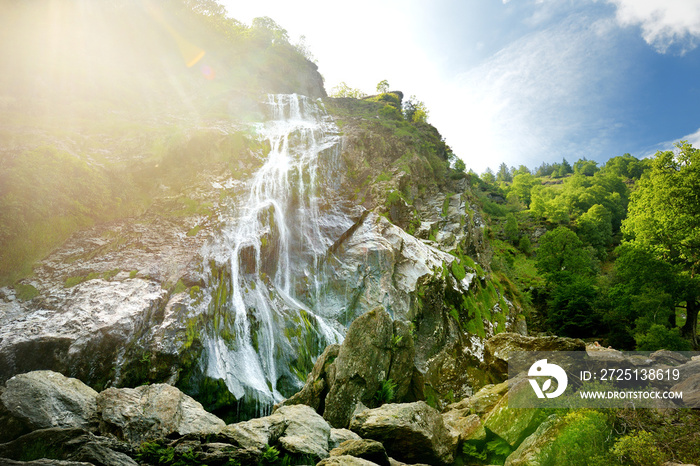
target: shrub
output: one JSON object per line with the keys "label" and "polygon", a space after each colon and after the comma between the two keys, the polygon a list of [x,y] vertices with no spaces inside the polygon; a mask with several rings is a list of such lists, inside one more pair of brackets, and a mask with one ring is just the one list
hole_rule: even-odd
{"label": "shrub", "polygon": [[656,466],[663,463],[665,459],[663,454],[655,444],[653,434],[645,431],[639,431],[633,434],[626,435],[616,441],[612,451],[621,461],[629,461],[636,466]]}

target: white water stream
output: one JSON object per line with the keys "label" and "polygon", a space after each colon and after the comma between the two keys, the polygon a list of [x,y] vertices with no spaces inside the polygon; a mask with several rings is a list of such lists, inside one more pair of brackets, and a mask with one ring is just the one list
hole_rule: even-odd
{"label": "white water stream", "polygon": [[[322,210],[333,184],[332,169],[337,164],[339,137],[337,128],[319,102],[298,95],[270,95],[267,101],[271,119],[257,128],[261,139],[268,141],[270,150],[265,161],[246,186],[247,193],[232,210],[222,237],[210,252],[217,264],[229,264],[230,284],[210,282],[210,286],[227,286],[226,314],[214,324],[217,331],[203,336],[206,375],[214,379],[222,379],[231,393],[239,400],[243,397],[258,404],[262,415],[273,404],[283,398],[277,386],[280,375],[296,378],[280,361],[290,362],[299,352],[310,351],[315,358],[325,345],[340,341],[342,335],[311,308],[319,299],[318,264],[338,234],[352,225],[352,220],[332,209]],[[304,332],[315,332],[314,339],[319,342],[318,348],[302,348]]]}

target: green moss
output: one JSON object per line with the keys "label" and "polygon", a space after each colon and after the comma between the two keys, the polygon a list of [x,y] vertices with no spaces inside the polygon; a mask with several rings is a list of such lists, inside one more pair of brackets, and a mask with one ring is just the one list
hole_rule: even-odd
{"label": "green moss", "polygon": [[136,278],[137,274],[138,274],[138,270],[131,270],[129,274],[129,278],[132,279]]}
{"label": "green moss", "polygon": [[17,298],[22,301],[28,301],[39,295],[39,292],[34,286],[26,284],[16,283],[14,286]]}
{"label": "green moss", "polygon": [[188,236],[192,237],[197,235],[197,233],[201,230],[202,226],[203,225],[196,225],[196,226],[192,228],[187,232],[187,236]]}

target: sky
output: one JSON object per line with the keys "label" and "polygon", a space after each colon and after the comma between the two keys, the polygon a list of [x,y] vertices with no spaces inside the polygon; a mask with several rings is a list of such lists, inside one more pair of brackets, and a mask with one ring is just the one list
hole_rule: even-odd
{"label": "sky", "polygon": [[468,169],[481,173],[488,167],[496,170],[499,165],[538,167],[543,162],[575,161],[582,157],[602,163],[625,152],[641,158],[672,148],[675,141],[687,140],[700,148],[700,0],[357,0],[350,2],[311,0],[220,0],[232,17],[249,25],[254,17],[268,16],[288,31],[292,44],[302,37],[315,58],[329,94],[341,81],[368,94],[376,93],[377,82],[387,79],[391,87],[426,103],[430,123],[436,126],[456,155],[465,161]]}

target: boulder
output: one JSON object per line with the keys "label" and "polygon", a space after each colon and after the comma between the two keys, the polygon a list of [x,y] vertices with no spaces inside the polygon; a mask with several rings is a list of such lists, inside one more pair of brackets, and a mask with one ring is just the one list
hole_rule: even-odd
{"label": "boulder", "polygon": [[545,463],[547,451],[547,447],[550,446],[559,434],[564,424],[563,419],[559,416],[553,413],[541,423],[533,434],[527,437],[518,447],[514,452],[509,455],[505,462],[505,466],[539,466]]}
{"label": "boulder", "polygon": [[[41,429],[24,435],[12,441],[0,445],[0,458],[9,458],[15,460],[34,460],[42,458],[48,458],[52,460],[60,460],[86,462],[95,466],[137,466],[136,462],[123,451],[131,451],[131,447],[114,439],[96,436],[79,428],[55,428]],[[1,461],[0,464],[7,464]]]}
{"label": "boulder", "polygon": [[316,466],[377,466],[376,463],[360,458],[348,455],[342,456],[335,456],[327,458],[318,463]]}
{"label": "boulder", "polygon": [[8,381],[0,397],[0,442],[6,442],[33,430],[54,427],[76,427],[87,429],[95,417],[97,392],[80,381],[52,371],[37,371],[14,376]]}
{"label": "boulder", "polygon": [[683,392],[683,397],[682,402],[684,406],[695,409],[700,408],[700,372],[693,375],[690,375],[677,384],[671,387],[670,391],[675,392]]}
{"label": "boulder", "polygon": [[316,459],[317,461],[329,455],[329,444],[331,428],[327,422],[310,407],[303,405],[289,406],[280,408],[277,413],[285,418],[287,427],[283,435],[279,439],[279,444],[282,451],[295,455],[304,456],[310,455]]}
{"label": "boulder", "polygon": [[464,416],[457,410],[453,410],[442,414],[446,426],[452,430],[453,434],[458,436],[460,441],[463,442],[470,440],[477,441],[482,441],[486,439],[486,433],[481,421],[479,415],[475,414]]}
{"label": "boulder", "polygon": [[338,447],[330,451],[330,457],[348,455],[367,460],[382,466],[390,466],[389,458],[383,445],[378,441],[367,439],[359,439],[355,440],[348,440],[344,442]]}
{"label": "boulder", "polygon": [[357,407],[361,405],[377,406],[378,401],[375,397],[381,386],[391,381],[394,385],[394,400],[405,400],[413,396],[413,386],[415,369],[414,364],[415,351],[409,324],[401,321],[393,321],[387,312],[382,308],[376,308],[353,321],[342,345],[330,345],[318,359],[302,390],[281,404],[283,406],[302,404],[310,406],[320,413],[334,428],[346,428]]}
{"label": "boulder", "polygon": [[174,434],[183,435],[191,433],[216,433],[226,425],[221,419],[205,411],[199,403],[176,388],[166,384],[154,384],[152,385],[120,389],[110,388],[100,393],[97,398],[97,408],[100,414],[99,422],[100,430],[104,433],[113,434],[132,443],[140,443],[147,440]]}
{"label": "boulder", "polygon": [[331,435],[331,428],[325,420],[310,407],[305,405],[294,405],[280,407],[276,412],[269,416],[229,425],[222,429],[217,437],[238,447],[261,450],[270,445],[277,444],[282,452],[300,456],[311,456],[319,460],[329,455]]}
{"label": "boulder", "polygon": [[534,432],[543,420],[543,410],[539,409],[513,409],[508,407],[509,399],[525,395],[530,395],[532,389],[527,379],[521,379],[513,385],[510,389],[483,420],[483,425],[487,432],[491,432],[507,442],[513,448],[517,448],[522,441]]}
{"label": "boulder", "polygon": [[384,444],[388,454],[392,457],[409,463],[424,462],[430,464],[448,464],[452,463],[457,446],[458,436],[454,435],[445,425],[441,415],[423,401],[400,404],[386,404],[378,408],[364,411],[354,416],[350,424],[350,429],[362,437],[377,440]]}
{"label": "boulder", "polygon": [[513,353],[521,351],[586,351],[586,345],[582,340],[562,337],[550,336],[534,337],[526,336],[516,333],[500,333],[488,339],[485,344],[483,367],[493,376],[494,380],[501,382],[508,378],[508,365],[509,359]]}
{"label": "boulder", "polygon": [[329,448],[334,449],[347,440],[358,440],[361,438],[356,434],[348,429],[338,429],[332,428],[331,431],[329,444]]}

